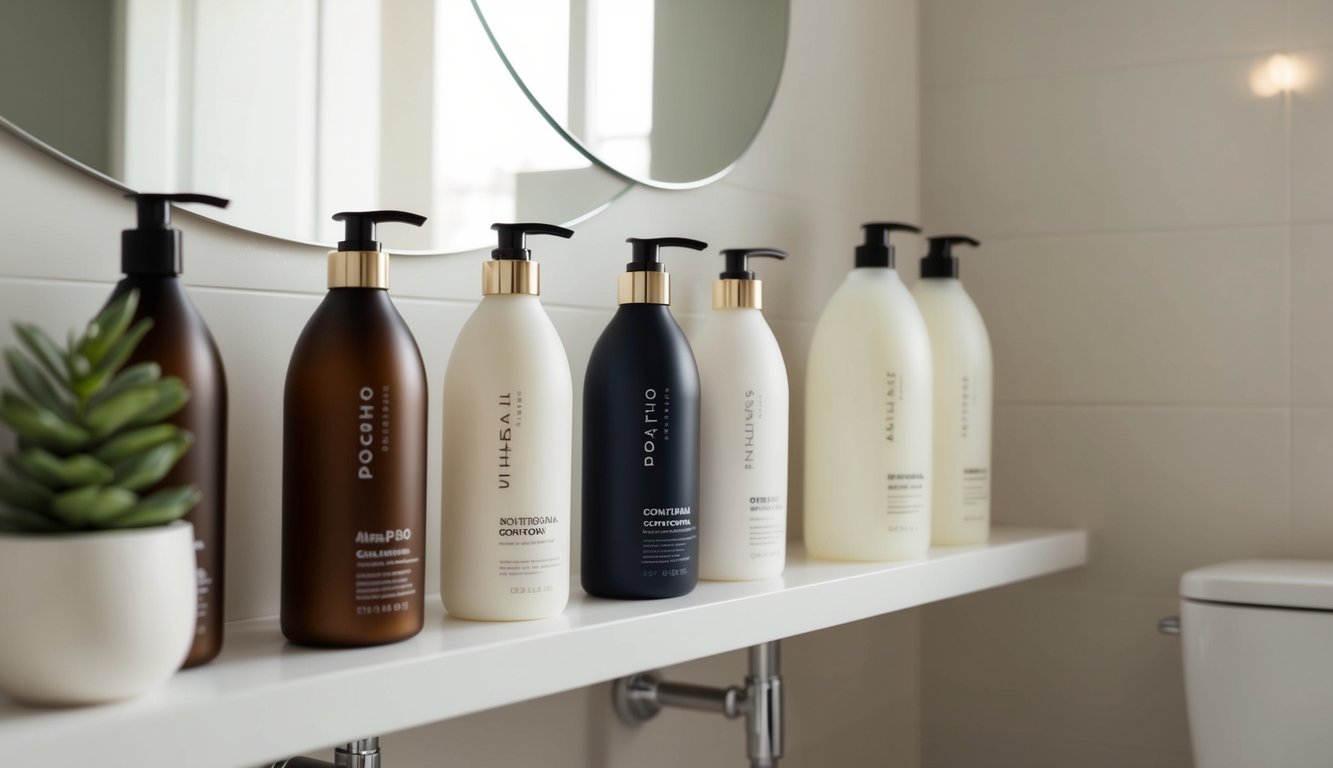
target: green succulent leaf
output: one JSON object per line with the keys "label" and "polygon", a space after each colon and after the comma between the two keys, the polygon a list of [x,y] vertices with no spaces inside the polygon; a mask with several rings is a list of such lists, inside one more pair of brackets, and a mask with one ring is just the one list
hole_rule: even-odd
{"label": "green succulent leaf", "polygon": [[100,364],[114,343],[121,338],[130,325],[138,306],[138,290],[131,290],[110,303],[89,324],[77,348],[79,353],[89,360],[92,365]]}
{"label": "green succulent leaf", "polygon": [[138,495],[126,489],[115,487],[89,486],[58,494],[51,500],[51,510],[54,516],[72,527],[82,528],[91,527],[102,527],[109,521],[124,514],[136,505],[139,501]]}
{"label": "green succulent leaf", "polygon": [[122,433],[110,439],[94,452],[94,457],[110,466],[127,460],[176,437],[183,432],[176,426],[169,424],[158,424]]}
{"label": "green succulent leaf", "polygon": [[48,377],[26,357],[17,350],[9,349],[5,354],[8,365],[20,387],[38,404],[66,419],[72,419],[74,415],[71,405],[58,393]]}
{"label": "green succulent leaf", "polygon": [[132,528],[163,525],[177,520],[193,509],[203,496],[195,486],[178,486],[159,491],[142,500],[139,504],[123,515],[110,522],[109,527],[124,528]]}
{"label": "green succulent leaf", "polygon": [[152,362],[142,362],[124,369],[117,375],[100,391],[95,394],[88,402],[88,407],[93,408],[110,398],[132,388],[157,381],[161,375],[161,370],[159,364]]}
{"label": "green succulent leaf", "polygon": [[6,391],[0,398],[0,420],[15,429],[25,444],[63,451],[77,450],[91,439],[90,433],[76,424],[70,423],[56,414],[22,399]]}
{"label": "green succulent leaf", "polygon": [[160,388],[161,382],[156,382],[129,389],[90,408],[85,415],[84,422],[96,438],[106,437],[132,422],[155,406],[162,395]]}
{"label": "green succulent leaf", "polygon": [[81,354],[75,353],[70,356],[71,370],[74,391],[81,400],[86,400],[103,388],[117,371],[126,363],[153,324],[151,319],[145,318],[140,320],[123,335],[116,339],[95,366]]}
{"label": "green succulent leaf", "polygon": [[121,463],[115,467],[115,484],[119,487],[132,491],[141,491],[161,481],[178,461],[191,447],[194,439],[187,433],[183,433],[172,440],[159,445],[136,457]]}
{"label": "green succulent leaf", "polygon": [[12,509],[38,513],[47,510],[54,496],[53,492],[41,485],[23,477],[0,475],[0,501]]}
{"label": "green succulent leaf", "polygon": [[15,323],[14,328],[21,342],[55,380],[63,385],[68,383],[68,370],[63,353],[52,339],[36,325],[22,323]]}
{"label": "green succulent leaf", "polygon": [[139,415],[127,425],[133,427],[144,426],[158,423],[176,414],[188,401],[190,396],[187,387],[180,379],[173,377],[166,377],[155,383],[159,398],[150,408]]}
{"label": "green succulent leaf", "polygon": [[8,457],[11,467],[31,479],[49,488],[63,489],[108,483],[115,477],[111,467],[91,456],[83,454],[62,458],[40,448],[30,448]]}

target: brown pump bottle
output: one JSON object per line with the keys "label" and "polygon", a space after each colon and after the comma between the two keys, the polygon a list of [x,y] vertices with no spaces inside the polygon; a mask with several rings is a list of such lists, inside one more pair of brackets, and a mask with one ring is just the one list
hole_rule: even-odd
{"label": "brown pump bottle", "polygon": [[181,231],[170,227],[171,202],[191,202],[226,207],[229,201],[203,194],[127,194],[137,202],[138,228],[122,232],[122,271],[125,275],[114,290],[110,302],[137,288],[140,296],[136,317],[151,317],[154,325],[131,356],[130,363],[156,362],[164,375],[181,378],[190,392],[190,400],[170,421],[195,435],[193,446],[158,486],[195,485],[203,493],[200,503],[184,518],[194,526],[198,593],[196,636],[183,667],[205,664],[220,654],[223,638],[224,608],[225,510],[227,434],[227,385],[223,365],[215,341],[179,279],[182,266]]}
{"label": "brown pump bottle", "polygon": [[388,259],[374,233],[378,222],[401,222],[421,226],[426,217],[399,211],[340,212],[332,218],[346,223],[345,239],[329,255],[329,292],[304,329],[293,352],[286,379],[284,409],[281,628],[288,640],[303,645],[346,647],[384,644],[411,638],[423,628],[426,489],[427,384],[422,356],[410,331],[388,296]]}

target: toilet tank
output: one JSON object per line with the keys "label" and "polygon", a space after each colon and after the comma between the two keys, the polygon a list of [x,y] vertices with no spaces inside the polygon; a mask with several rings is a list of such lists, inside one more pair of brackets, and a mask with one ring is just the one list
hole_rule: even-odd
{"label": "toilet tank", "polygon": [[1180,621],[1189,719],[1196,768],[1304,768],[1333,765],[1333,561],[1256,560],[1226,563],[1190,571],[1182,577]]}

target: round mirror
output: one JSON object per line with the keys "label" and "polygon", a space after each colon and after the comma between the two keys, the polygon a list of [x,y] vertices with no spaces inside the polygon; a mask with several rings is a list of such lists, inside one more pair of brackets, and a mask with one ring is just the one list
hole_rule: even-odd
{"label": "round mirror", "polygon": [[473,0],[494,44],[517,79],[552,125],[589,157],[636,181],[664,188],[686,188],[705,184],[723,175],[747,149],[768,112],[782,72],[789,26],[789,0]]}
{"label": "round mirror", "polygon": [[136,191],[198,191],[233,199],[230,209],[199,212],[246,229],[299,241],[331,243],[340,239],[341,226],[328,218],[336,210],[404,208],[430,217],[426,228],[397,230],[389,244],[396,251],[448,252],[491,244],[491,222],[522,220],[571,223],[602,208],[631,184],[595,164],[550,128],[509,74],[467,0],[197,0],[6,0],[0,27],[0,122],[63,158]]}

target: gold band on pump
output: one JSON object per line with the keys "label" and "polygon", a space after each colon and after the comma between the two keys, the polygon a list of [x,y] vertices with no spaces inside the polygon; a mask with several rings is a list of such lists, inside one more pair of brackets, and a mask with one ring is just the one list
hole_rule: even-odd
{"label": "gold band on pump", "polygon": [[721,279],[713,282],[713,308],[717,309],[732,308],[745,308],[762,309],[762,284],[760,280],[738,279]]}
{"label": "gold band on pump", "polygon": [[535,261],[512,259],[494,259],[483,262],[482,287],[482,295],[509,294],[519,294],[540,295],[540,265]]}
{"label": "gold band on pump", "polygon": [[633,271],[620,274],[618,290],[618,304],[642,303],[670,305],[670,276],[667,272],[645,271]]}
{"label": "gold band on pump", "polygon": [[328,255],[328,288],[354,287],[359,288],[388,289],[388,271],[389,255],[381,251],[330,251]]}

